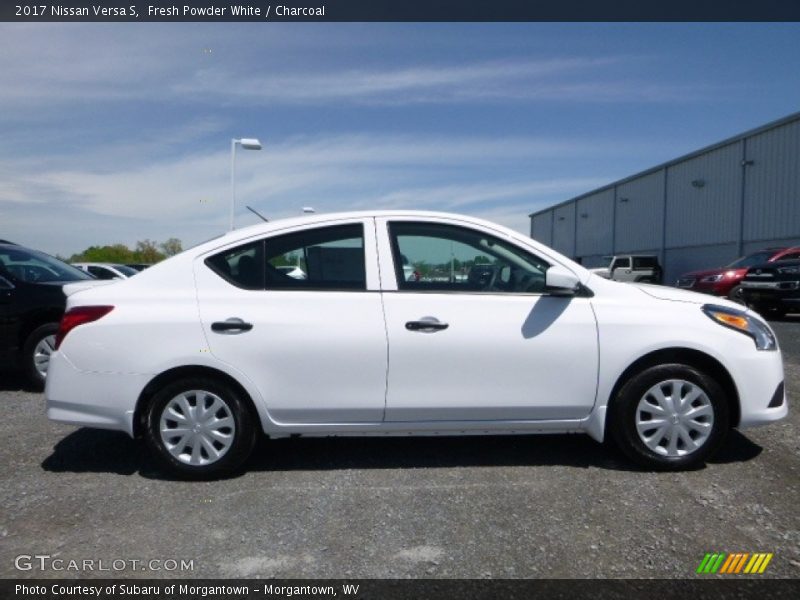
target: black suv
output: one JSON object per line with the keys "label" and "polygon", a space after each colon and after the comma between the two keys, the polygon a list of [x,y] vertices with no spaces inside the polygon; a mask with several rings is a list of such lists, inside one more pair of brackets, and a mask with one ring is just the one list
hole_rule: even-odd
{"label": "black suv", "polygon": [[43,388],[50,355],[54,348],[55,338],[60,320],[65,308],[66,300],[62,287],[66,283],[93,279],[90,275],[46,254],[20,246],[0,239],[0,366],[8,365],[23,370],[31,383],[38,388]]}
{"label": "black suv", "polygon": [[785,260],[753,266],[747,271],[741,283],[743,298],[746,304],[763,315],[770,313],[777,316],[784,316],[787,312],[800,311],[800,260]]}

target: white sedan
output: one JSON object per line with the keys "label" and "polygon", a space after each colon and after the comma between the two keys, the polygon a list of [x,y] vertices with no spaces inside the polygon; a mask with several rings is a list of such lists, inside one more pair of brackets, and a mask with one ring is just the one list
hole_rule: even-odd
{"label": "white sedan", "polygon": [[[324,214],[272,222],[232,232],[157,264],[133,278],[108,286],[67,288],[68,308],[60,328],[46,383],[47,413],[52,420],[77,425],[121,430],[144,439],[166,469],[185,477],[215,477],[239,468],[250,453],[259,431],[269,436],[517,434],[583,432],[600,442],[610,435],[630,458],[653,469],[680,469],[703,463],[721,444],[730,428],[763,424],[787,416],[782,358],[772,331],[758,315],[726,300],[670,288],[612,282],[597,276],[549,248],[512,230],[471,217],[416,211]],[[406,277],[403,257],[423,272],[420,278]],[[292,277],[281,265],[298,264],[306,278]]]}

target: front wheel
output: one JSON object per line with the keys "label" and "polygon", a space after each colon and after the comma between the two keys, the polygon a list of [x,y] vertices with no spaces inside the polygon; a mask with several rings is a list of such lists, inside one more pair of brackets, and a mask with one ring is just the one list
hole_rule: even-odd
{"label": "front wheel", "polygon": [[227,384],[213,379],[200,377],[181,380],[167,385],[155,394],[149,406],[146,417],[146,438],[147,444],[159,462],[170,472],[180,477],[192,479],[205,479],[229,475],[241,466],[251,453],[256,437],[254,416],[239,393]]}
{"label": "front wheel", "polygon": [[741,285],[736,285],[731,289],[727,295],[728,299],[735,302],[740,304],[745,305],[746,303],[744,296],[743,289]]}
{"label": "front wheel", "polygon": [[687,365],[667,364],[649,368],[632,377],[620,390],[613,402],[611,413],[611,432],[617,444],[626,455],[643,466],[658,470],[676,470],[690,468],[700,465],[723,443],[729,429],[729,411],[725,393],[719,384],[705,373]]}

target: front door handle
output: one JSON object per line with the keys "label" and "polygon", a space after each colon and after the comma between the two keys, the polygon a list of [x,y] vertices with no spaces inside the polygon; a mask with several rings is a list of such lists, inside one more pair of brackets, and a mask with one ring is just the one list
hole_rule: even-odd
{"label": "front door handle", "polygon": [[253,328],[252,324],[246,322],[239,318],[230,318],[224,321],[213,322],[211,325],[211,330],[215,332],[228,334],[241,333],[249,331]]}
{"label": "front door handle", "polygon": [[449,325],[448,323],[439,322],[438,320],[432,320],[424,319],[422,320],[406,322],[405,326],[407,330],[411,331],[432,332],[448,329]]}

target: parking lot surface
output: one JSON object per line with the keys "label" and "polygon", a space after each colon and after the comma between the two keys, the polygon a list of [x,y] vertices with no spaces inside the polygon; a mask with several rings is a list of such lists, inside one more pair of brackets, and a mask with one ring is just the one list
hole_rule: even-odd
{"label": "parking lot surface", "polygon": [[[652,473],[636,469],[615,450],[578,435],[520,437],[297,439],[260,442],[243,475],[223,481],[197,483],[166,480],[158,473],[143,445],[120,433],[60,426],[45,419],[43,394],[26,392],[19,377],[0,372],[0,440],[0,577],[270,577],[371,578],[692,577],[706,552],[774,552],[764,577],[800,577],[800,413],[791,405],[788,420],[762,428],[732,433],[724,449],[704,469],[679,473]],[[773,322],[784,352],[788,394],[800,394],[800,318]]]}

